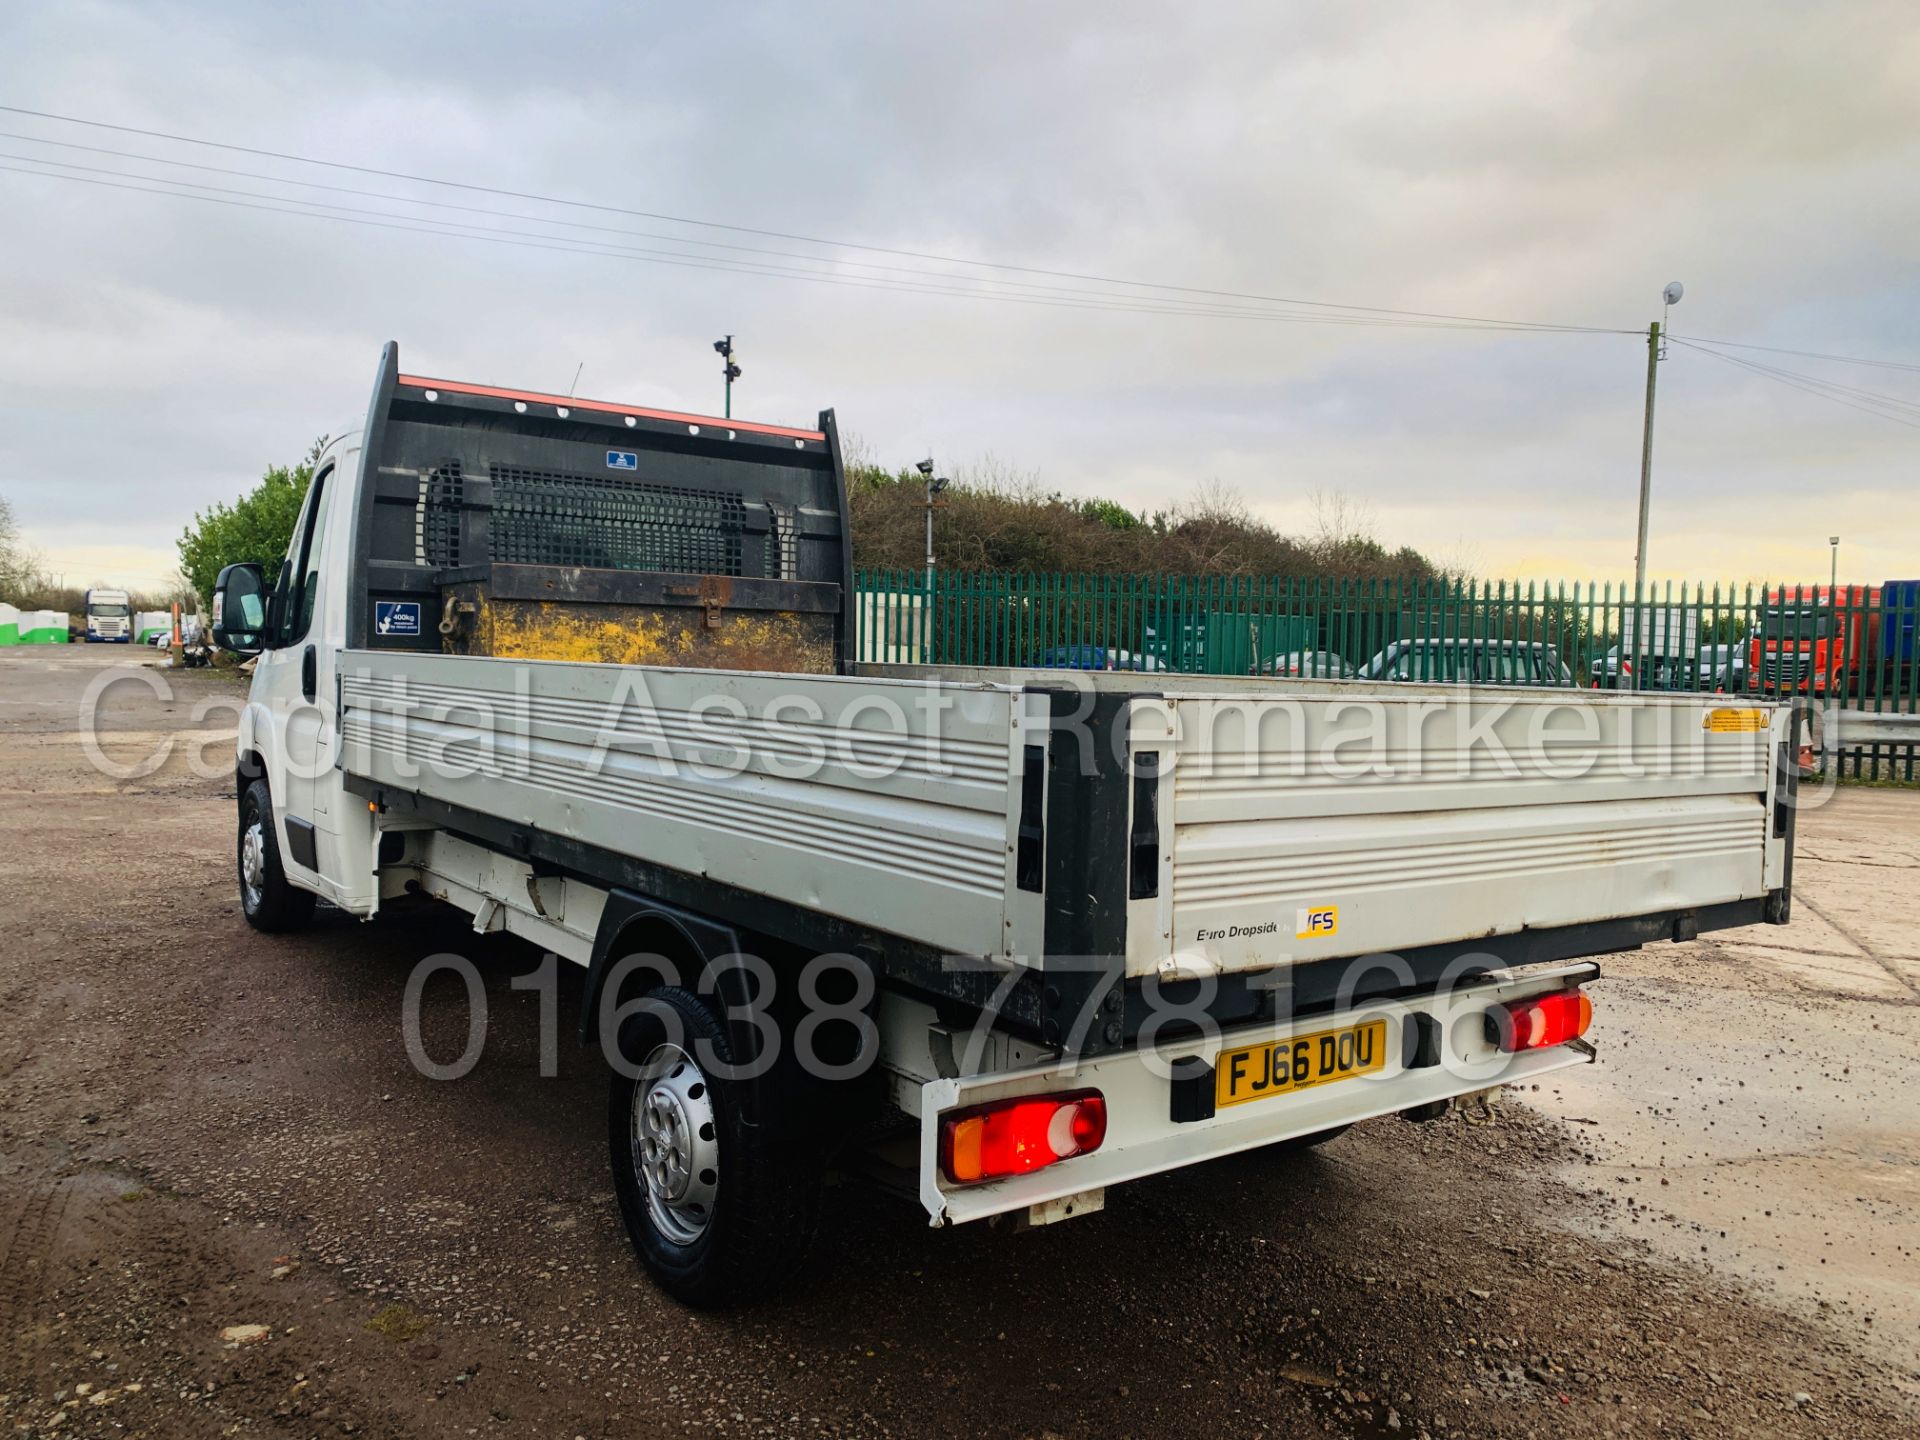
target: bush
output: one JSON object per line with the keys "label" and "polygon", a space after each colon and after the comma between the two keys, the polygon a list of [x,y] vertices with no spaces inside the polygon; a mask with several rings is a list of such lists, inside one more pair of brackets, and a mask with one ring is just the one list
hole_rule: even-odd
{"label": "bush", "polygon": [[[1217,484],[1203,485],[1191,499],[1167,511],[1143,515],[1107,498],[1073,500],[1045,490],[1034,480],[988,462],[980,474],[956,480],[936,501],[935,550],[940,569],[961,572],[1068,572],[1082,574],[1152,574],[1369,579],[1434,577],[1442,572],[1428,557],[1408,547],[1391,551],[1369,536],[1339,500],[1315,499],[1323,514],[1317,535],[1292,537],[1253,516],[1239,495]],[[858,462],[849,466],[848,482],[855,565],[862,569],[918,570],[925,560],[925,480],[911,469],[895,472]]]}
{"label": "bush", "polygon": [[178,542],[182,573],[203,601],[210,601],[218,574],[228,564],[256,562],[272,572],[285,553],[324,441],[319,440],[300,464],[269,468],[253,489],[231,504],[219,503],[197,514]]}

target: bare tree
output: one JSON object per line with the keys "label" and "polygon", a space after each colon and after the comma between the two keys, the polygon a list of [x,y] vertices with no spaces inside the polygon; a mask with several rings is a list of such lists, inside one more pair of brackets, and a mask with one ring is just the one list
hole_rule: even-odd
{"label": "bare tree", "polygon": [[1191,498],[1175,506],[1172,513],[1175,522],[1246,528],[1253,522],[1245,498],[1236,488],[1214,476],[1199,483]]}
{"label": "bare tree", "polygon": [[1355,499],[1343,491],[1314,489],[1309,496],[1314,516],[1314,543],[1326,552],[1335,553],[1350,546],[1356,541],[1372,540],[1374,527],[1370,505],[1363,499]]}
{"label": "bare tree", "polygon": [[19,543],[18,531],[10,501],[4,496],[0,496],[0,579],[10,578],[15,564],[15,556]]}

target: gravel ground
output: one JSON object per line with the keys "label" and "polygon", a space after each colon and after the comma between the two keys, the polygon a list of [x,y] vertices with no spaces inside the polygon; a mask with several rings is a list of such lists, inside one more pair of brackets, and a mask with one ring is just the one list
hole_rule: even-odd
{"label": "gravel ground", "polygon": [[[231,683],[198,671],[166,676],[171,700],[119,683],[100,712],[101,752],[115,765],[184,736],[183,753],[137,779],[103,777],[76,737],[81,691],[125,652],[0,652],[0,881],[10,905],[0,944],[0,1419],[27,1435],[730,1435],[1863,1436],[1915,1433],[1916,1155],[1916,956],[1898,906],[1920,904],[1920,795],[1850,791],[1805,820],[1796,924],[1614,958],[1597,993],[1602,1064],[1507,1099],[1489,1124],[1373,1122],[1310,1155],[1239,1157],[1115,1191],[1104,1213],[1019,1237],[983,1225],[934,1234],[914,1206],[851,1182],[834,1190],[819,1256],[792,1295],[746,1315],[693,1316],[654,1293],[629,1255],[606,1176],[600,1062],[562,1045],[561,1075],[540,1080],[538,1000],[508,984],[538,957],[427,906],[365,926],[330,914],[308,935],[270,941],[245,927],[231,892],[232,803],[221,732]],[[397,1018],[408,968],[441,950],[470,955],[485,974],[490,1020],[482,1063],[458,1083],[427,1081],[408,1064]],[[457,981],[428,987],[425,1032],[435,1055],[458,1052],[467,1026]]]}

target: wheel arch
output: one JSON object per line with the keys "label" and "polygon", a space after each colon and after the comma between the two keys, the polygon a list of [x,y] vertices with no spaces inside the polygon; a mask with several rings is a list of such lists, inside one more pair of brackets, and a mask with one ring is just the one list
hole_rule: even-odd
{"label": "wheel arch", "polygon": [[243,748],[237,756],[235,774],[235,797],[237,805],[243,804],[246,790],[254,780],[267,778],[264,758],[256,748]]}
{"label": "wheel arch", "polygon": [[[582,1045],[592,1045],[599,1032],[599,1017],[609,1002],[615,1007],[661,984],[675,984],[694,992],[704,970],[712,961],[742,952],[740,936],[734,928],[709,917],[618,888],[611,893],[598,923],[582,995],[577,1037]],[[673,973],[665,976],[650,971],[621,981],[626,993],[606,996],[606,988],[619,961],[638,952],[659,956]],[[723,993],[722,998],[731,1004],[737,997]],[[727,988],[725,975],[721,976],[722,990]]]}

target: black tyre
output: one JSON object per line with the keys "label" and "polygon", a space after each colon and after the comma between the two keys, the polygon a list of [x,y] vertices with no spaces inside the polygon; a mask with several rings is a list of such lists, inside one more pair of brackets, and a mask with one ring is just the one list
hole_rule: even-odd
{"label": "black tyre", "polygon": [[311,892],[291,886],[284,872],[275,828],[269,787],[265,779],[256,779],[248,785],[241,800],[237,842],[237,872],[242,908],[249,925],[266,933],[282,933],[302,929],[312,921],[317,897]]}
{"label": "black tyre", "polygon": [[646,1009],[621,1027],[620,1048],[628,1074],[614,1073],[609,1089],[609,1146],[616,1191],[629,1236],[644,1266],[661,1287],[685,1305],[715,1309],[762,1297],[792,1277],[804,1260],[818,1222],[822,1168],[804,1154],[804,1131],[788,1111],[796,1087],[779,1077],[726,1079],[725,1068],[736,1063],[726,1027],[698,997],[678,987],[663,987],[649,995]]}

